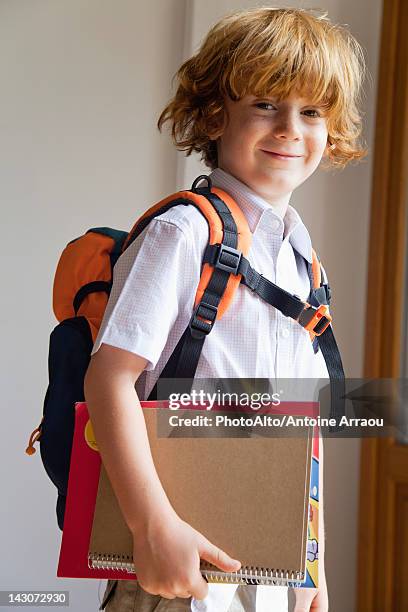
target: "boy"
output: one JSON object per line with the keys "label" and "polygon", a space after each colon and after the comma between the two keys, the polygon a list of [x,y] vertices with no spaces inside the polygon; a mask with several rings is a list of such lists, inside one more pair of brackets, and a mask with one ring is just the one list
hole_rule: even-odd
{"label": "boy", "polygon": [[[170,119],[173,138],[178,149],[201,152],[205,164],[210,167],[212,184],[228,192],[243,210],[253,235],[249,259],[254,268],[270,280],[306,301],[310,287],[305,260],[311,261],[311,239],[297,212],[289,205],[291,193],[316,170],[323,158],[338,167],[366,154],[357,141],[362,128],[357,103],[364,67],[360,47],[347,31],[306,10],[259,8],[229,14],[211,29],[196,55],[185,62],[177,73],[179,85],[175,96],[158,119],[159,128]],[[240,564],[178,517],[169,502],[154,469],[139,399],[146,399],[191,317],[209,230],[206,221],[194,207],[177,206],[153,220],[120,257],[115,267],[113,287],[85,380],[85,394],[100,452],[134,541],[134,564],[139,581],[109,581],[103,603],[108,611],[190,610],[216,612],[265,610],[277,612],[287,610],[287,588],[207,584],[199,572],[200,556],[226,571],[239,570]],[[308,334],[300,325],[240,286],[225,316],[215,324],[205,342],[196,373],[197,378],[256,378],[295,377],[322,378],[328,375],[321,351],[315,353]],[[323,525],[320,536],[319,589],[296,589],[296,610],[328,610],[324,563]]]}

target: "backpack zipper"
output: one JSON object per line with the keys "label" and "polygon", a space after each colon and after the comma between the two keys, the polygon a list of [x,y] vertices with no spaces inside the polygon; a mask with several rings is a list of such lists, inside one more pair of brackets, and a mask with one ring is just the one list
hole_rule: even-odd
{"label": "backpack zipper", "polygon": [[44,417],[43,417],[41,421],[39,426],[31,433],[28,444],[27,448],[25,450],[26,454],[31,455],[35,454],[36,450],[35,446],[34,448],[34,443],[38,441],[40,438],[42,433],[41,428],[42,430],[42,424]]}

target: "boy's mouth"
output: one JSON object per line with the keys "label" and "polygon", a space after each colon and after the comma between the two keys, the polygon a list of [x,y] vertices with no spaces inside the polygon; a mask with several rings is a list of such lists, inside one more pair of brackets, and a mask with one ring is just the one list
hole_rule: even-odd
{"label": "boy's mouth", "polygon": [[278,159],[286,160],[297,159],[301,157],[300,155],[294,155],[286,153],[280,153],[272,151],[262,150],[261,151],[268,154],[269,155]]}

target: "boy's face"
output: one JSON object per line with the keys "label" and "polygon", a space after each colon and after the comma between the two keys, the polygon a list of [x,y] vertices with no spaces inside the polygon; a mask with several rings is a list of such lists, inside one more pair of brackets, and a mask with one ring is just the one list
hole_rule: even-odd
{"label": "boy's face", "polygon": [[250,94],[236,102],[226,97],[225,106],[227,114],[225,128],[217,140],[218,166],[236,177],[266,200],[271,200],[288,195],[311,175],[318,166],[327,147],[328,132],[323,109],[312,105],[309,99],[293,95],[279,102],[271,98],[258,98]]}

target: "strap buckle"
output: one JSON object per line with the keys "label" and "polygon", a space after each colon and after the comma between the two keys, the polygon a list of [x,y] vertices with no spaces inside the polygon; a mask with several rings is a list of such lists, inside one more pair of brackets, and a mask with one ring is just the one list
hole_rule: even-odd
{"label": "strap buckle", "polygon": [[307,303],[306,303],[304,309],[299,316],[298,321],[307,331],[319,336],[324,333],[324,332],[331,323],[332,319],[329,313],[329,309],[327,305],[323,304],[317,308]]}
{"label": "strap buckle", "polygon": [[216,319],[218,308],[205,302],[200,302],[196,307],[190,320],[189,325],[192,336],[197,339],[201,339],[205,336],[209,334]]}
{"label": "strap buckle", "polygon": [[216,258],[214,265],[215,268],[223,270],[231,274],[237,275],[239,266],[241,261],[242,253],[236,249],[223,244],[218,245],[218,250]]}

